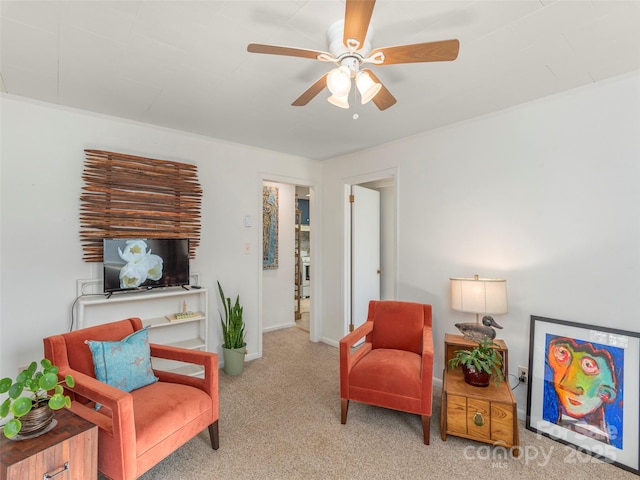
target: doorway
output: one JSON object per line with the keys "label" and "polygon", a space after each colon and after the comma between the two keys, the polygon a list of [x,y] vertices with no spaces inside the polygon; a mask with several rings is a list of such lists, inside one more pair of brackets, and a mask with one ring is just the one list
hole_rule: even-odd
{"label": "doorway", "polygon": [[301,186],[296,186],[295,191],[295,209],[296,213],[294,231],[295,231],[294,254],[296,263],[295,268],[294,301],[294,318],[296,327],[309,333],[310,331],[310,310],[312,286],[311,228],[310,207],[310,194],[309,187]]}
{"label": "doorway", "polygon": [[[302,258],[310,258],[317,241],[317,234],[311,235],[311,226],[316,210],[314,191],[314,184],[300,179],[285,177],[270,177],[261,179],[260,187],[263,192],[266,187],[278,198],[277,245],[272,251],[277,251],[277,267],[271,258],[269,268],[264,268],[264,228],[259,229],[261,233],[260,241],[263,246],[260,257],[259,293],[260,299],[259,326],[262,333],[284,328],[296,327],[295,310],[296,267],[302,273]],[[316,311],[318,307],[314,299],[314,293],[317,288],[316,276],[309,261],[309,281],[300,286],[300,297],[304,291],[306,312],[305,316],[307,321],[304,329],[308,334],[308,338],[314,342],[319,340],[321,326],[314,321]],[[305,220],[309,218],[309,225],[302,225],[302,230],[298,245],[300,252],[300,263],[296,263],[296,189],[306,201],[309,207]],[[260,209],[264,209],[261,202]]]}
{"label": "doorway", "polygon": [[[366,321],[369,299],[397,299],[397,206],[396,169],[379,174],[372,174],[369,178],[361,177],[345,183],[345,269],[344,273],[345,297],[345,317],[344,334]],[[353,226],[359,222],[356,216],[361,214],[358,209],[354,209],[350,197],[355,186],[356,192],[364,193],[367,202],[377,203],[379,219],[379,226],[374,234],[373,230],[354,233]],[[362,265],[364,265],[366,282],[378,282],[373,287],[359,288],[362,281]],[[368,206],[362,215],[372,215]],[[376,242],[380,246],[377,254],[375,246]],[[372,191],[378,195],[368,195]],[[355,203],[359,202],[356,195]],[[371,220],[364,221],[370,224]],[[375,268],[377,262],[379,267]]]}

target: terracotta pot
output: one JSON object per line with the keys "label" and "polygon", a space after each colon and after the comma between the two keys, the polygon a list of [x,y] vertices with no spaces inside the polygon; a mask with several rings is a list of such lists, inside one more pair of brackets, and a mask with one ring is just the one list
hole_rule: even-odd
{"label": "terracotta pot", "polygon": [[483,371],[477,371],[474,366],[467,367],[464,365],[462,365],[462,369],[464,377],[465,382],[473,386],[480,387],[488,387],[491,379],[491,374]]}
{"label": "terracotta pot", "polygon": [[26,414],[20,417],[19,419],[22,425],[22,427],[19,433],[22,436],[29,435],[47,428],[53,419],[53,410],[50,409],[47,403],[44,403],[39,406],[33,408]]}

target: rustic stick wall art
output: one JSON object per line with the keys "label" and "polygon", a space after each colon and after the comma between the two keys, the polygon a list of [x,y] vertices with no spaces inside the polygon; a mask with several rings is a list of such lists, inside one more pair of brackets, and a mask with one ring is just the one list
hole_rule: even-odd
{"label": "rustic stick wall art", "polygon": [[85,183],[81,194],[80,221],[81,225],[80,236],[84,252],[83,259],[88,262],[102,262],[102,239],[107,238],[189,238],[190,258],[194,258],[196,248],[200,242],[201,225],[200,221],[202,190],[197,177],[197,166],[188,164],[96,150],[85,150],[85,167],[82,177]]}

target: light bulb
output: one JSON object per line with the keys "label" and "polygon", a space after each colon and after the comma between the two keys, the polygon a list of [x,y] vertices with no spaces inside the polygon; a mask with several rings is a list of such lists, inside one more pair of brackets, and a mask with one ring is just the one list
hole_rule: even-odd
{"label": "light bulb", "polygon": [[330,103],[341,108],[347,109],[349,108],[348,99],[348,92],[346,95],[340,96],[336,95],[332,95],[327,99],[329,103]]}
{"label": "light bulb", "polygon": [[361,95],[361,103],[365,104],[375,97],[382,87],[381,84],[374,81],[373,80],[367,71],[359,72],[356,78],[356,85]]}
{"label": "light bulb", "polygon": [[327,86],[333,95],[341,97],[346,95],[350,92],[351,86],[351,81],[349,68],[345,66],[341,66],[332,70],[327,77]]}

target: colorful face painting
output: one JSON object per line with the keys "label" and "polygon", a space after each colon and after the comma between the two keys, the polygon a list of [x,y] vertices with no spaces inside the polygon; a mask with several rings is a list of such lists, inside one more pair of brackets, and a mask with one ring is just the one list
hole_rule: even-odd
{"label": "colorful face painting", "polygon": [[551,335],[546,336],[546,354],[543,418],[578,433],[614,446],[622,449],[623,375],[624,350],[620,348]]}

